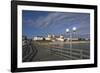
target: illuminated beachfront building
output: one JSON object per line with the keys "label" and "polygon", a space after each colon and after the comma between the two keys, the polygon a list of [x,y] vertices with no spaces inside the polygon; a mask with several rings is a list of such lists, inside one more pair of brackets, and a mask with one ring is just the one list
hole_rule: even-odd
{"label": "illuminated beachfront building", "polygon": [[63,35],[58,36],[54,35],[47,35],[47,37],[39,36],[32,37],[34,38],[32,39],[36,41],[37,40],[46,40],[44,41],[48,40],[46,41],[52,41],[52,42],[56,41],[60,41],[65,42],[63,41],[68,41],[73,40],[71,41],[84,40],[90,40],[87,38],[73,38],[75,37],[71,38],[67,37],[66,39]]}
{"label": "illuminated beachfront building", "polygon": [[45,40],[49,40],[48,41],[52,40],[52,35],[47,35],[49,36],[45,37]]}
{"label": "illuminated beachfront building", "polygon": [[61,35],[61,36],[49,35],[46,37],[45,36],[45,40],[54,41],[52,42],[57,41],[64,41],[64,36]]}
{"label": "illuminated beachfront building", "polygon": [[55,39],[58,41],[63,41],[61,42],[65,41],[64,36],[61,35],[57,38]]}
{"label": "illuminated beachfront building", "polygon": [[37,41],[38,40],[43,40],[43,37],[41,36],[35,36],[37,37],[33,37],[33,40]]}
{"label": "illuminated beachfront building", "polygon": [[61,36],[49,35],[46,37],[39,36],[33,37],[33,40],[36,40],[34,41],[39,40],[45,40],[54,42],[55,41],[64,41],[64,39],[65,41],[64,36],[60,35]]}

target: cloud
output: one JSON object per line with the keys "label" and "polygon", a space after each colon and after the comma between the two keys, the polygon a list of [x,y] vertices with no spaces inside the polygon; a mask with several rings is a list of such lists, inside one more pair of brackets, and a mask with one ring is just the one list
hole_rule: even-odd
{"label": "cloud", "polygon": [[[84,17],[84,14],[68,13],[64,13],[56,12],[51,12],[53,13],[48,13],[48,15],[46,16],[40,16],[40,17],[35,20],[37,21],[35,21],[31,19],[27,20],[28,24],[38,27],[45,28],[55,25],[59,26],[63,24],[72,24],[72,23],[76,24],[80,22],[81,22],[81,24],[86,22],[82,20],[86,19],[86,17]],[[82,25],[85,26],[85,25],[86,24]]]}
{"label": "cloud", "polygon": [[49,29],[47,30],[54,32],[52,31],[56,31],[60,29],[60,31],[64,31],[65,28],[72,28],[73,26],[77,26],[78,29],[82,31],[84,31],[88,33],[89,33],[90,25],[90,15],[87,13],[78,13],[64,12],[49,12],[45,15],[42,15],[42,12],[44,11],[42,11],[40,16],[36,17],[36,18],[33,16],[35,19],[29,18],[27,20],[23,20],[25,21],[25,24],[26,22],[28,26],[29,25],[31,27],[33,27],[41,29]]}

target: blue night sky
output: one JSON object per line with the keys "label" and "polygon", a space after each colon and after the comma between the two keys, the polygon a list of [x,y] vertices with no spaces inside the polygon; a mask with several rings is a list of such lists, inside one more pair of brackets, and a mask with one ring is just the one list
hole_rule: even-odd
{"label": "blue night sky", "polygon": [[72,12],[74,13],[68,12],[52,12],[48,11],[50,12],[46,11],[35,11],[23,10],[22,13],[22,34],[28,36],[26,37],[32,38],[34,36],[47,36],[49,34],[59,35],[63,34],[64,36],[66,28],[69,28],[71,31],[73,27],[77,27],[77,34],[81,37],[89,38],[90,30],[90,14],[88,13],[76,13]]}

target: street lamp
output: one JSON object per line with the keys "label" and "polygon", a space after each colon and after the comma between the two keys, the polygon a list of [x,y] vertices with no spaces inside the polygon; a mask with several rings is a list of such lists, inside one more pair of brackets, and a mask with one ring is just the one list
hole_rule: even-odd
{"label": "street lamp", "polygon": [[76,31],[76,27],[74,27],[71,29],[75,32]]}
{"label": "street lamp", "polygon": [[67,27],[66,32],[69,33],[70,33],[70,50],[72,47],[72,36],[73,32],[76,32],[77,28],[75,27],[73,27],[72,30],[69,30]]}
{"label": "street lamp", "polygon": [[76,32],[76,27],[73,27],[72,30],[69,30],[67,27],[66,32],[70,34],[70,40],[69,38],[70,42],[69,40],[70,51],[70,55],[72,55],[72,49],[71,51],[72,47],[72,39],[73,37],[72,36],[73,32]]}
{"label": "street lamp", "polygon": [[73,38],[75,38],[77,28],[75,27],[72,28],[73,32]]}
{"label": "street lamp", "polygon": [[66,29],[67,34],[69,31],[69,29]]}
{"label": "street lamp", "polygon": [[[69,29],[66,29],[66,33],[69,33]],[[69,40],[69,38],[66,39]]]}

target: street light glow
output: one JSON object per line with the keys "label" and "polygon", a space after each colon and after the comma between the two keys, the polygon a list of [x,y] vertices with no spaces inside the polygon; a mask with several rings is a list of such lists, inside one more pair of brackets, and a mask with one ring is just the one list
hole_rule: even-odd
{"label": "street light glow", "polygon": [[66,32],[69,32],[69,29],[66,29]]}
{"label": "street light glow", "polygon": [[73,31],[76,31],[76,27],[73,27]]}

